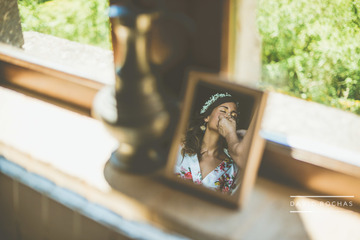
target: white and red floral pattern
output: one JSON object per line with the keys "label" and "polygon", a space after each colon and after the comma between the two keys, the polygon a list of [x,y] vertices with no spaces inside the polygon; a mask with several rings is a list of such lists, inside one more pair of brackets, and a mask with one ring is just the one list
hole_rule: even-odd
{"label": "white and red floral pattern", "polygon": [[203,179],[202,176],[198,159],[196,155],[189,156],[189,155],[182,156],[179,151],[176,167],[175,165],[175,174],[179,177],[183,179],[192,180],[196,184],[201,184],[208,188],[213,190],[231,194],[233,193],[237,186],[236,179],[239,169],[238,167],[230,157],[229,155],[211,172]]}

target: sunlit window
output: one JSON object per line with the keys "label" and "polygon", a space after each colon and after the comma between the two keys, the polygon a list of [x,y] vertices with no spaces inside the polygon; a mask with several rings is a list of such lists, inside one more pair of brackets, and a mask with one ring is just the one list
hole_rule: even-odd
{"label": "sunlit window", "polygon": [[314,101],[360,114],[360,5],[360,1],[356,0],[330,1],[290,0],[258,0],[257,22],[262,41],[262,83],[267,87],[299,97],[303,99]]}

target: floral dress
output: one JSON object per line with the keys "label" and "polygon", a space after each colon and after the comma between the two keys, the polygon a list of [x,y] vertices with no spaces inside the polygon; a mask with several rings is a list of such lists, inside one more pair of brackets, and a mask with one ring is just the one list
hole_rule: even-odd
{"label": "floral dress", "polygon": [[177,162],[175,169],[175,173],[178,177],[191,180],[196,184],[201,184],[208,188],[213,190],[231,194],[234,192],[237,186],[237,176],[239,169],[238,167],[231,158],[226,150],[227,157],[211,172],[203,179],[200,168],[199,161],[196,154],[190,156],[190,155],[185,154],[184,158],[179,150]]}

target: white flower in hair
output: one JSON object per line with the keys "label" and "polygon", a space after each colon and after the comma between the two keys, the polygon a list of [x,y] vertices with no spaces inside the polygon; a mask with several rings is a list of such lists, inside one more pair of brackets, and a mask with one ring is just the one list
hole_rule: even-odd
{"label": "white flower in hair", "polygon": [[232,97],[232,95],[226,92],[227,93],[217,93],[211,96],[209,100],[207,101],[206,102],[202,108],[200,112],[200,114],[202,114],[206,112],[206,111],[217,99],[225,97]]}

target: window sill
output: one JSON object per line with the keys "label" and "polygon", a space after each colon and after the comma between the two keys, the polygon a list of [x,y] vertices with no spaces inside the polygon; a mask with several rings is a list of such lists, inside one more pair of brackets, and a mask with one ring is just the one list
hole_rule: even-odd
{"label": "window sill", "polygon": [[286,95],[275,93],[271,93],[269,97],[263,122],[262,129],[262,134],[265,139],[271,140],[292,148],[303,150],[332,159],[340,161],[360,167],[360,153],[359,144],[357,140],[360,135],[360,116],[337,109],[325,106],[320,104],[299,99]]}
{"label": "window sill", "polygon": [[95,81],[105,85],[114,84],[115,80],[113,58],[113,52],[99,47],[83,44],[41,33],[31,31],[27,32],[23,32],[24,40],[23,50],[25,54],[33,59],[37,59],[38,65],[42,65],[51,68],[77,76]]}
{"label": "window sill", "polygon": [[[0,154],[15,163],[21,166],[29,172],[37,174],[50,180],[58,186],[74,192],[82,196],[88,201],[104,207],[123,217],[127,221],[159,227],[169,233],[174,232],[196,239],[234,239],[243,238],[268,239],[278,239],[278,235],[294,239],[307,239],[311,234],[307,228],[309,223],[302,219],[296,214],[290,214],[289,197],[295,193],[301,195],[309,195],[309,192],[292,187],[285,186],[260,177],[257,182],[245,207],[239,210],[229,209],[179,191],[159,180],[156,176],[141,176],[117,172],[106,168],[106,161],[116,144],[114,140],[107,134],[101,123],[95,120],[4,88],[0,88]],[[358,218],[358,213],[339,208],[331,212],[332,220],[347,229],[352,229]],[[326,226],[311,230],[323,236],[330,232],[335,235],[340,233],[335,228],[330,231]],[[104,179],[103,169],[115,184],[111,187]],[[308,221],[326,222],[327,214]],[[286,221],[287,229],[282,229]],[[254,229],[262,229],[261,233]],[[340,222],[336,219],[345,219]]]}
{"label": "window sill", "polygon": [[[253,206],[243,211],[226,208],[176,190],[158,180],[157,176],[141,176],[115,172],[107,168],[108,173],[115,185],[116,191],[105,181],[103,173],[107,159],[116,145],[114,141],[107,133],[99,121],[95,120],[4,88],[0,88],[0,155],[22,167],[27,171],[44,177],[59,187],[72,191],[82,196],[89,201],[107,208],[129,221],[150,224],[171,232],[177,232],[193,238],[204,239],[231,239],[244,234],[244,228],[240,231],[234,221],[238,223],[246,221],[256,208],[258,204],[265,204],[269,193],[265,190],[270,186],[276,193],[275,200],[286,201],[289,190],[273,183],[260,179],[260,183],[252,197]],[[302,230],[296,223],[298,219],[293,217],[294,224],[289,228],[303,236]],[[272,232],[271,228],[276,228],[280,226],[272,226],[267,230]],[[280,219],[284,218],[288,213],[286,212]],[[219,220],[224,224],[218,224]]]}
{"label": "window sill", "polygon": [[[260,174],[269,178],[305,188],[318,193],[330,195],[351,195],[360,196],[359,186],[360,182],[360,151],[358,139],[360,135],[360,116],[348,112],[281,94],[270,93],[263,121],[261,134],[267,141],[262,164]],[[356,198],[356,202],[360,203],[360,198]]]}
{"label": "window sill", "polygon": [[74,42],[59,38],[34,32],[25,32],[24,35],[25,40],[24,49],[15,48],[5,44],[0,43],[0,53],[1,85],[44,100],[63,107],[82,113],[86,115],[90,115],[93,100],[96,93],[105,85],[114,83],[114,74],[112,58],[112,52],[107,50]]}

